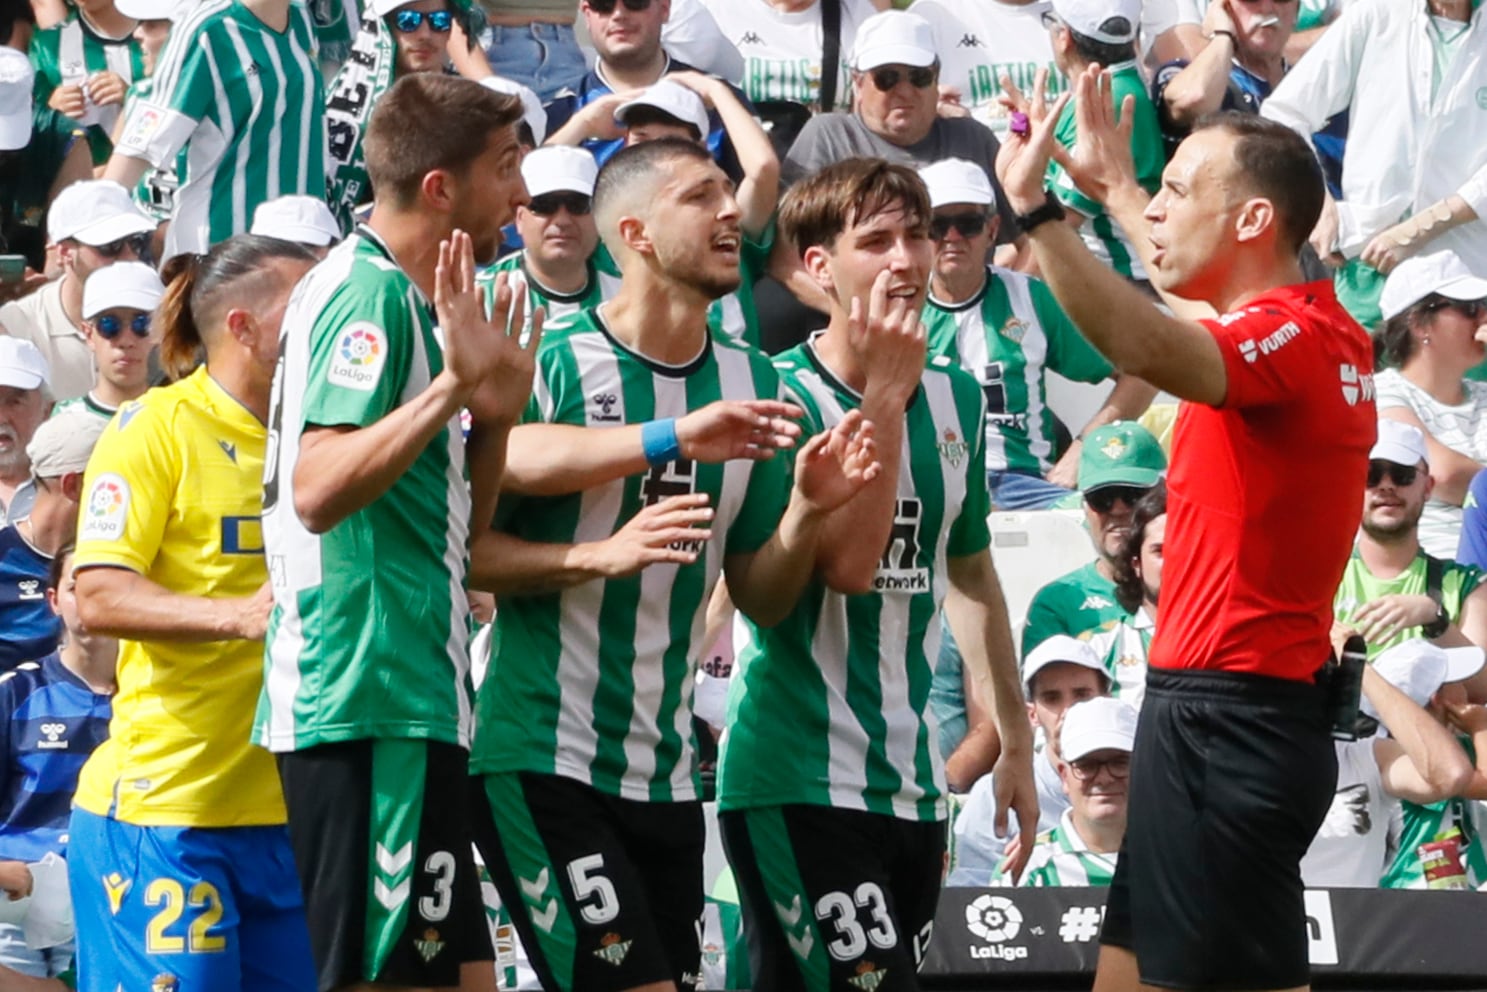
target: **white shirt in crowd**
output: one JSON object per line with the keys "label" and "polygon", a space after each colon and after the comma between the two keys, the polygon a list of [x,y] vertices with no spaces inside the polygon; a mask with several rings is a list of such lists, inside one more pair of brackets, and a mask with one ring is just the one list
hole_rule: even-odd
{"label": "white shirt in crowd", "polygon": [[1326,818],[1301,863],[1303,882],[1308,888],[1341,887],[1377,888],[1385,868],[1391,808],[1397,804],[1385,791],[1376,756],[1374,738],[1336,744],[1338,771],[1337,788]]}
{"label": "white shirt in crowd", "polygon": [[93,386],[95,378],[94,359],[81,330],[71,322],[62,306],[61,297],[62,279],[57,279],[20,299],[0,306],[0,327],[11,336],[31,342],[46,358],[49,370],[49,393],[58,402],[83,396]]}
{"label": "white shirt in crowd", "polygon": [[[737,50],[742,59],[742,77],[739,84],[752,101],[783,100],[806,104],[817,101],[822,73],[823,33],[820,2],[795,12],[781,11],[764,0],[699,0],[716,21],[723,35]],[[851,101],[850,75],[847,70],[858,25],[877,11],[867,0],[841,0],[841,31],[834,108],[847,110]]]}

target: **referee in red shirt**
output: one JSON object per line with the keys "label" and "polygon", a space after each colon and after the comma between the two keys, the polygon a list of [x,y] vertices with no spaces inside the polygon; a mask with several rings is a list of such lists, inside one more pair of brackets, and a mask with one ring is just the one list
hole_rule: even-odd
{"label": "referee in red shirt", "polygon": [[[1118,367],[1182,398],[1171,461],[1161,623],[1149,659],[1147,690],[1133,756],[1128,830],[1107,906],[1095,992],[1138,988],[1265,990],[1305,988],[1310,982],[1299,862],[1329,807],[1337,775],[1325,691],[1317,678],[1330,653],[1331,605],[1360,520],[1359,499],[1376,430],[1370,339],[1337,303],[1330,282],[1304,283],[1298,255],[1323,205],[1323,176],[1308,145],[1288,129],[1247,114],[1208,117],[1178,148],[1153,199],[1136,184],[1129,151],[1130,107],[1115,125],[1108,79],[1094,68],[1075,81],[1079,137],[1073,157],[1053,148],[1052,129],[1063,104],[1029,107],[1031,130],[1005,140],[997,169],[1048,285],[1087,338]],[[1091,255],[1043,188],[1047,158],[1056,152],[1086,193],[1101,201],[1126,231],[1174,314],[1168,317]]]}

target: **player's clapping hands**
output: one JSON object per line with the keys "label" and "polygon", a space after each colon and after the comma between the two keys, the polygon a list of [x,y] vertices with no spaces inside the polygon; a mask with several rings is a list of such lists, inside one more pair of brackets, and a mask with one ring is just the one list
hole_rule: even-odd
{"label": "player's clapping hands", "polygon": [[852,410],[831,429],[810,439],[798,455],[795,466],[795,487],[802,499],[818,512],[828,512],[844,504],[881,472],[874,445],[872,423],[863,417],[860,411]]}
{"label": "player's clapping hands", "polygon": [[802,431],[794,421],[804,415],[804,411],[793,403],[760,400],[742,401],[719,400],[678,419],[676,423],[677,438],[682,458],[709,463],[717,463],[735,459],[768,460],[776,451],[794,447]]}

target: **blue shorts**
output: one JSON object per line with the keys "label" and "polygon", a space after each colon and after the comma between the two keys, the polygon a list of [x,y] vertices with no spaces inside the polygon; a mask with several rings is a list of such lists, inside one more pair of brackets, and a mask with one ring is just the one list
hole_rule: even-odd
{"label": "blue shorts", "polygon": [[223,992],[315,992],[316,982],[299,882],[285,826],[226,828],[141,827],[74,809],[67,857],[77,933],[78,989],[82,992],[113,992],[117,989],[204,990]]}

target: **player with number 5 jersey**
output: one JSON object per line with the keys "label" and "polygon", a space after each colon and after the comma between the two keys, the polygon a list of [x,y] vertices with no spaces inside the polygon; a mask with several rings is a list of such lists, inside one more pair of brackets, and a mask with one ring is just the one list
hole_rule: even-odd
{"label": "player with number 5 jersey", "polygon": [[509,479],[494,529],[475,538],[471,584],[497,592],[495,646],[478,701],[477,736],[471,762],[486,800],[477,814],[477,841],[546,989],[601,992],[696,988],[700,966],[704,834],[693,739],[691,695],[709,596],[723,573],[740,607],[771,623],[786,611],[809,573],[821,522],[833,507],[852,496],[875,471],[869,429],[856,418],[801,451],[792,485],[787,462],[773,451],[799,431],[780,417],[801,412],[780,400],[780,379],[765,355],[710,330],[706,308],[739,284],[740,211],[727,178],[699,144],[664,138],[621,150],[599,172],[593,198],[598,227],[625,274],[615,299],[579,315],[544,343],[527,424],[513,431]]}
{"label": "player with number 5 jersey", "polygon": [[818,550],[816,574],[789,615],[772,626],[753,621],[731,692],[719,780],[720,824],[742,897],[757,988],[796,990],[915,990],[940,886],[945,840],[944,774],[928,699],[943,604],[979,686],[992,685],[1004,750],[997,768],[1002,816],[1011,801],[1029,838],[1037,818],[1031,764],[1031,743],[1005,608],[990,557],[981,387],[943,357],[926,366],[926,337],[919,319],[932,257],[929,195],[915,172],[874,159],[850,159],[826,168],[791,189],[781,213],[782,233],[802,250],[806,269],[833,302],[828,328],[776,360],[812,431],[827,431],[860,411],[874,423],[882,473],[831,517]]}
{"label": "player with number 5 jersey", "polygon": [[[79,778],[67,852],[78,938],[79,988],[90,992],[170,987],[311,992],[315,984],[307,930],[285,824],[285,808],[272,757],[249,743],[253,704],[262,683],[262,641],[270,603],[259,522],[269,391],[282,311],[293,286],[315,260],[306,249],[288,242],[244,235],[180,266],[155,319],[162,324],[162,357],[180,380],[123,406],[107,428],[89,464],[74,567],[79,616],[91,632],[121,638],[110,737],[91,755]],[[190,371],[203,344],[207,365]]]}

